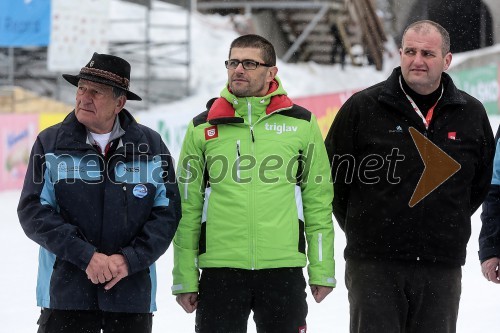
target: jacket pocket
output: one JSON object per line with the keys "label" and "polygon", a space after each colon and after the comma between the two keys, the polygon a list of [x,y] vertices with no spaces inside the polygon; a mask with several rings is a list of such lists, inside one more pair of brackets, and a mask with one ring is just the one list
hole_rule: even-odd
{"label": "jacket pocket", "polygon": [[306,245],[304,231],[305,233],[305,225],[303,221],[299,219],[298,221],[299,225],[298,245],[298,251],[304,254],[305,254],[306,250]]}
{"label": "jacket pocket", "polygon": [[199,255],[204,254],[206,251],[206,222],[201,223],[201,227],[199,239]]}
{"label": "jacket pocket", "polygon": [[240,182],[241,177],[240,176],[240,159],[241,155],[240,150],[240,140],[237,140],[236,143],[236,159],[235,163],[236,171],[236,181],[239,182]]}

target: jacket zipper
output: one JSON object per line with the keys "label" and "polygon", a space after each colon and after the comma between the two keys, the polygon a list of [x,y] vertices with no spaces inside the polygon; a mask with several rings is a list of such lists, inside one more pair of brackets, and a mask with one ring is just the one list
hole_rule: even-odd
{"label": "jacket zipper", "polygon": [[[429,129],[431,125],[429,122],[429,125],[425,128],[424,135],[431,143],[433,143],[431,139],[430,137],[429,139]],[[419,220],[425,219],[425,205],[424,201],[423,201],[418,204],[421,204],[423,208],[421,212],[422,216],[423,217]],[[420,242],[418,250],[417,250],[419,254],[420,254],[423,247],[421,244],[422,244],[422,240],[423,238],[421,233],[420,232],[419,238]],[[425,156],[427,156],[427,145],[425,145],[424,157]],[[420,261],[420,255],[417,255],[416,258],[417,261]]]}
{"label": "jacket zipper", "polygon": [[[256,125],[263,120],[269,117],[273,114],[278,112],[279,110],[274,111],[270,114],[266,114],[258,119],[255,124],[251,125],[251,114],[252,108],[250,102],[247,102],[249,122],[249,126],[251,137],[252,144],[251,145],[251,152],[252,156],[255,156],[255,138],[253,129],[255,125]],[[255,228],[256,230],[255,221],[255,216],[252,210],[251,222],[251,236],[252,240],[251,249],[251,269],[255,271],[256,265],[256,259],[255,257],[256,251]],[[252,188],[250,192],[251,202],[255,202],[255,191],[254,187],[255,182],[252,182]],[[253,172],[252,179],[257,179],[255,173],[256,168],[252,168]]]}
{"label": "jacket zipper", "polygon": [[[256,242],[255,237],[256,239],[256,228],[255,215],[253,211],[251,213],[251,266],[253,271],[256,267]],[[250,128],[250,132],[252,141],[251,146],[251,152],[252,156],[255,156],[255,140],[253,131],[252,118],[251,114],[252,112],[252,106],[251,104],[247,99],[248,117]],[[255,183],[256,182],[252,181],[250,193],[250,203],[255,203]],[[252,168],[252,179],[256,179],[255,176],[255,168]]]}
{"label": "jacket zipper", "polygon": [[248,116],[248,120],[251,127],[252,125],[252,113],[251,115],[252,107],[251,103],[247,98],[247,102]]}
{"label": "jacket zipper", "polygon": [[124,227],[128,226],[128,216],[127,209],[128,205],[127,194],[127,190],[126,183],[123,183],[122,189],[123,189],[124,196],[124,200],[125,218],[125,223]]}

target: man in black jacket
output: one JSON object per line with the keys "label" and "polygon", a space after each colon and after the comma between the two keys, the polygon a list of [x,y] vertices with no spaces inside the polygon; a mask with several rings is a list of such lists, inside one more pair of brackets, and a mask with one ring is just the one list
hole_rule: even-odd
{"label": "man in black jacket", "polygon": [[455,332],[461,289],[461,266],[465,263],[466,247],[471,232],[470,217],[481,204],[486,194],[491,177],[494,146],[492,131],[484,108],[480,102],[463,91],[458,90],[446,72],[452,59],[449,36],[444,28],[432,21],[419,21],[410,25],[404,32],[400,52],[401,66],[395,69],[388,79],[353,95],[341,108],[334,121],[326,139],[327,150],[332,164],[332,176],[334,183],[333,213],[346,235],[346,284],[349,292],[351,332],[377,333],[406,332],[420,333],[437,332],[444,333]]}
{"label": "man in black jacket", "polygon": [[155,262],[167,249],[177,228],[181,213],[179,194],[175,179],[173,162],[169,152],[158,133],[137,123],[124,106],[127,99],[142,100],[139,96],[129,90],[130,63],[116,56],[94,53],[93,57],[78,75],[62,75],[66,80],[77,87],[75,109],[63,121],[41,132],[33,147],[18,208],[19,219],[26,235],[40,245],[37,291],[37,304],[42,308],[38,333],[100,333],[150,333],[152,329],[152,312],[156,310],[155,299],[156,283]]}

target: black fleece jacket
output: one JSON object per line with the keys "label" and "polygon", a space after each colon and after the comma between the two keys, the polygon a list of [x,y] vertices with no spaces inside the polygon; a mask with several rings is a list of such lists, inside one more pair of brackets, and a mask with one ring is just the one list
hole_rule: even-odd
{"label": "black fleece jacket", "polygon": [[[413,109],[400,87],[399,78],[401,71],[398,66],[387,80],[355,94],[342,106],[333,123],[325,141],[332,166],[332,177],[334,181],[333,212],[347,239],[347,245],[344,253],[346,258],[364,258],[384,260],[419,260],[445,263],[456,266],[465,264],[466,247],[471,232],[470,217],[483,201],[491,181],[494,141],[490,124],[485,109],[479,101],[456,87],[446,73],[441,74],[444,92],[435,109],[429,128],[425,128],[422,120]],[[415,129],[460,164],[460,169],[415,205],[409,203],[424,169],[424,164],[410,133],[410,127]]]}

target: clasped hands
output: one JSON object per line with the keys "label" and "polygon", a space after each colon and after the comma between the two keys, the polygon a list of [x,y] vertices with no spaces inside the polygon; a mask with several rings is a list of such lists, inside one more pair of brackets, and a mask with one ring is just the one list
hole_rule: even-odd
{"label": "clasped hands", "polygon": [[108,282],[104,287],[105,291],[110,289],[123,278],[128,275],[128,267],[124,256],[120,254],[114,254],[110,256],[101,253],[95,252],[92,257],[85,271],[88,278],[95,284],[100,284]]}

